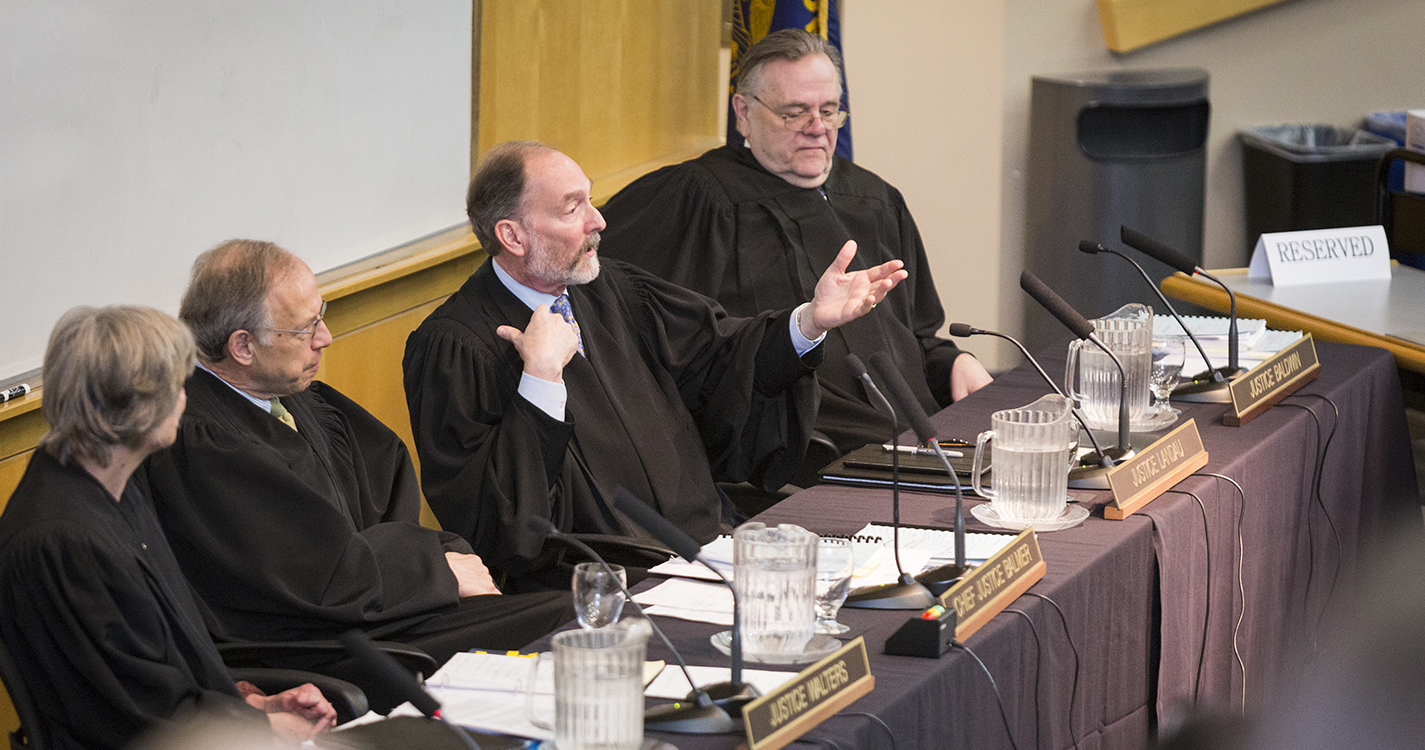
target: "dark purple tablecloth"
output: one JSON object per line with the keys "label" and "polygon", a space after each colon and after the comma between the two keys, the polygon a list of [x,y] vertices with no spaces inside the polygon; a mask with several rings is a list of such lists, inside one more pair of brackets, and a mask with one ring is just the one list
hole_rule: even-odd
{"label": "dark purple tablecloth", "polygon": [[[1303,408],[1279,405],[1240,429],[1220,424],[1226,405],[1182,405],[1184,418],[1195,419],[1211,458],[1204,471],[1229,475],[1246,490],[1245,506],[1230,483],[1212,477],[1191,476],[1176,488],[1196,493],[1206,507],[1207,534],[1197,502],[1185,494],[1168,493],[1125,521],[1103,519],[1107,492],[1073,492],[1094,513],[1079,527],[1039,535],[1048,573],[1030,592],[1050,597],[1062,607],[1079,658],[1076,695],[1073,658],[1064,627],[1051,605],[1027,595],[1010,606],[1028,617],[1003,612],[966,641],[998,683],[1009,725],[1020,748],[1112,748],[1146,748],[1160,716],[1195,698],[1204,706],[1259,705],[1300,678],[1334,576],[1345,587],[1363,554],[1391,527],[1422,524],[1395,362],[1381,349],[1317,343],[1324,372],[1285,403],[1307,406],[1321,419],[1320,437],[1339,422],[1322,472],[1321,497],[1330,518],[1315,503],[1312,481],[1321,446],[1315,421]],[[884,655],[884,642],[909,614],[843,609],[841,621],[864,629],[877,688],[845,711],[874,713],[890,725],[901,748],[1006,748],[1010,745],[989,680],[970,656],[958,650],[937,661]],[[819,533],[849,533],[890,516],[890,492],[822,485],[797,494],[759,516],[759,521],[796,523]],[[971,438],[989,427],[992,411],[1028,404],[1048,390],[1032,371],[1024,366],[931,418],[941,436]],[[843,748],[890,748],[885,731],[865,717],[842,714],[810,732]],[[691,663],[724,665],[728,662],[707,642],[716,626],[659,619]],[[953,521],[953,497],[904,492],[901,511],[905,522],[949,526]],[[658,735],[682,748],[731,748],[739,738]],[[1339,421],[1326,401],[1303,394],[1324,394],[1341,410]],[[655,641],[648,658],[667,658]],[[1200,670],[1205,614],[1207,643]]]}

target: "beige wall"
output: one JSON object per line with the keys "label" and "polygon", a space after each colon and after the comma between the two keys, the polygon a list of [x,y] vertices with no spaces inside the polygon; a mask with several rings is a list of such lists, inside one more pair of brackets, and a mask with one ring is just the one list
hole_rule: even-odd
{"label": "beige wall", "polygon": [[[949,321],[991,327],[1000,304],[999,217],[1001,209],[1002,79],[1004,0],[965,3],[940,0],[843,0],[843,46],[846,57],[856,161],[900,188],[921,230]],[[969,347],[993,366],[994,346],[977,340]]]}
{"label": "beige wall", "polygon": [[[983,327],[1019,331],[1022,293],[1017,288],[1024,238],[1024,181],[1031,76],[1118,68],[1199,67],[1209,70],[1212,116],[1208,147],[1205,233],[1206,266],[1238,266],[1246,264],[1238,130],[1253,125],[1311,121],[1354,127],[1368,111],[1425,106],[1425,57],[1418,27],[1420,0],[1294,0],[1120,56],[1104,48],[1094,0],[991,0],[979,3],[947,3],[942,0],[845,0],[845,35],[858,161],[886,177],[904,191],[929,246],[949,317]],[[992,365],[1013,366],[1017,356],[988,355]],[[971,348],[986,351],[989,345],[976,341]]]}

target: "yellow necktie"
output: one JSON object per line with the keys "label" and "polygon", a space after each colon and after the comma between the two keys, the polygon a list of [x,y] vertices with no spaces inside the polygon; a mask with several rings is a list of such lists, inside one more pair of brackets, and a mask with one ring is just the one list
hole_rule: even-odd
{"label": "yellow necktie", "polygon": [[271,414],[284,424],[296,431],[298,430],[295,420],[290,413],[281,403],[279,398],[274,398],[270,400],[271,406]]}

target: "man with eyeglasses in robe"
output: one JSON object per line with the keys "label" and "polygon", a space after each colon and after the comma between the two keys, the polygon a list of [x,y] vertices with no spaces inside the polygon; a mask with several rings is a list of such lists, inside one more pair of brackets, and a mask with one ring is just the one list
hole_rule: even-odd
{"label": "man with eyeglasses in robe", "polygon": [[[502,597],[484,563],[458,535],[420,526],[420,492],[408,450],[393,430],[331,386],[315,380],[323,349],[333,342],[322,316],[326,307],[312,271],[300,258],[270,242],[232,239],[198,257],[178,317],[192,329],[198,348],[198,366],[186,383],[188,402],[172,449],[153,454],[142,471],[165,532],[185,574],[215,617],[219,637],[270,642],[331,639],[348,630],[361,629],[373,638],[417,646],[441,664],[453,654],[475,648],[517,649],[573,617],[568,591]],[[318,659],[280,664],[331,674],[357,682],[371,694],[371,685],[336,652],[336,668]]]}
{"label": "man with eyeglasses in robe", "polygon": [[888,438],[891,421],[871,407],[861,386],[844,362],[849,351],[865,361],[878,351],[887,351],[927,412],[934,412],[986,385],[991,379],[982,364],[937,334],[945,319],[918,229],[899,191],[869,171],[834,155],[838,130],[849,114],[839,109],[843,87],[839,52],[820,37],[795,28],[768,34],[745,53],[732,108],[747,145],[729,145],[647,175],[620,191],[601,209],[608,223],[601,249],[605,256],[628,261],[672,282],[717,299],[734,316],[792,307],[810,300],[819,275],[848,240],[859,246],[851,271],[899,259],[909,275],[874,311],[827,334],[825,360],[818,373],[822,396],[816,426],[844,452]]}

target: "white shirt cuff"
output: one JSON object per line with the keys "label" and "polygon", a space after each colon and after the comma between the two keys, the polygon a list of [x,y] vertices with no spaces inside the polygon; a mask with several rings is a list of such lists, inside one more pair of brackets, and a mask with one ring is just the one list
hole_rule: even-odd
{"label": "white shirt cuff", "polygon": [[811,303],[802,303],[794,312],[790,319],[790,331],[793,345],[799,357],[804,355],[824,340],[827,333],[823,332],[816,340],[809,340],[800,330],[798,323],[799,318],[805,309],[809,307]]}
{"label": "white shirt cuff", "polygon": [[561,382],[551,382],[533,376],[527,373],[523,373],[518,388],[518,393],[529,402],[543,411],[555,420],[564,421],[567,399],[567,387]]}

